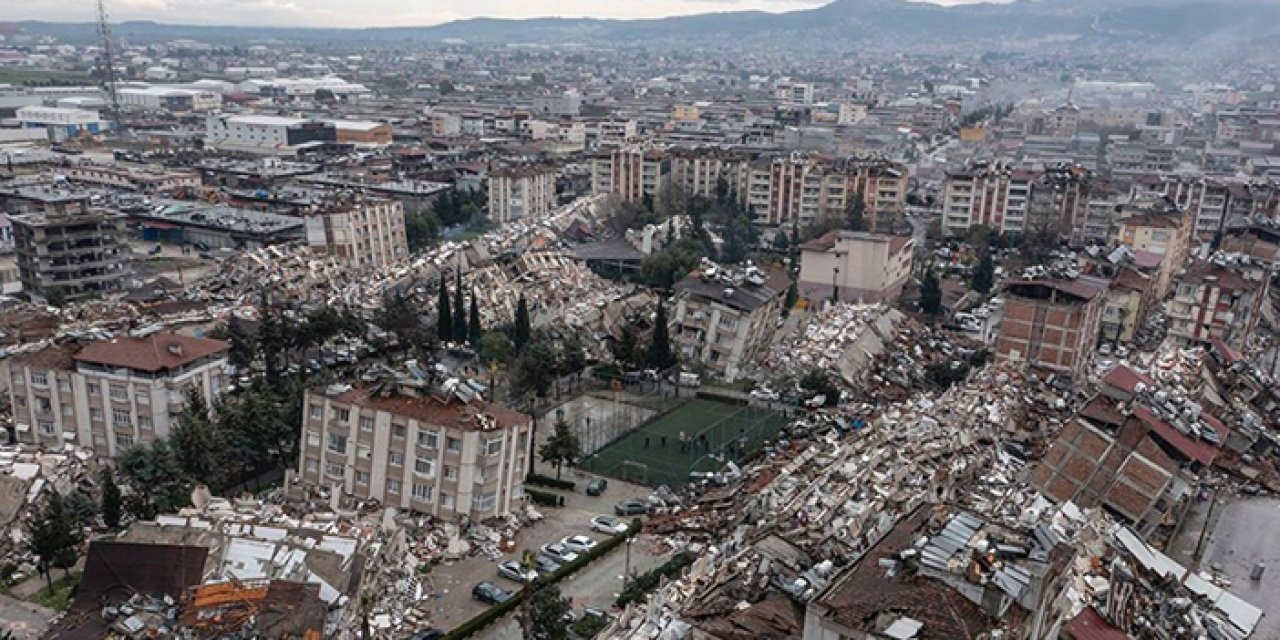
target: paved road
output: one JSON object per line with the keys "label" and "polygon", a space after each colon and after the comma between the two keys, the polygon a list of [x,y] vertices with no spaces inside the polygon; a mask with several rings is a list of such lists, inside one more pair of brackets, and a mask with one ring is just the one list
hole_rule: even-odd
{"label": "paved road", "polygon": [[6,632],[12,632],[14,640],[34,640],[43,636],[48,626],[48,621],[54,616],[56,612],[0,593],[0,637]]}

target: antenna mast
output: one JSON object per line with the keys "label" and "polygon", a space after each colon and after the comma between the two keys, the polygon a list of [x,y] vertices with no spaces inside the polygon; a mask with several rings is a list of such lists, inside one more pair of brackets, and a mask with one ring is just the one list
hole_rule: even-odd
{"label": "antenna mast", "polygon": [[115,72],[112,38],[104,0],[97,0],[98,31],[101,40],[102,54],[101,58],[102,66],[102,77],[108,100],[108,119],[116,134],[120,134],[120,110],[116,88],[117,80]]}

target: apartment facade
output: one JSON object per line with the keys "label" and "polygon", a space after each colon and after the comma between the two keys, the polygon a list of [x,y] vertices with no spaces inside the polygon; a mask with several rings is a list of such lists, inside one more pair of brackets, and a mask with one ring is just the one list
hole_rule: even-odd
{"label": "apartment facade", "polygon": [[36,299],[45,299],[55,290],[69,300],[121,290],[131,270],[131,252],[126,239],[125,216],[90,207],[88,194],[61,190],[45,186],[14,187],[0,193],[12,227],[19,277],[25,292]]}
{"label": "apartment facade", "polygon": [[349,495],[453,521],[465,518],[478,521],[509,514],[523,496],[521,485],[528,471],[529,439],[533,436],[530,417],[476,398],[465,400],[457,394],[437,395],[410,388],[390,390],[339,385],[308,392],[304,405],[304,421],[298,472],[301,480],[311,485],[332,487]]}
{"label": "apartment facade", "polygon": [[340,263],[357,268],[385,267],[407,257],[409,253],[405,228],[403,204],[399,201],[368,198],[360,198],[333,211],[307,216],[305,220],[306,235],[309,246],[315,251],[331,255]]}
{"label": "apartment facade", "polygon": [[790,280],[784,271],[773,269],[760,270],[750,266],[746,271],[735,273],[718,270],[713,272],[703,269],[674,284],[675,308],[670,321],[671,334],[684,363],[703,366],[712,375],[731,382],[739,376],[741,366],[768,345],[783,306]]}
{"label": "apartment facade", "polygon": [[1160,255],[1160,263],[1155,274],[1155,298],[1162,299],[1168,291],[1173,274],[1181,267],[1189,252],[1191,235],[1190,219],[1180,212],[1145,207],[1135,210],[1129,209],[1121,213],[1116,236],[1118,241],[1134,250]]}
{"label": "apartment facade", "polygon": [[1206,345],[1217,338],[1233,349],[1243,352],[1261,316],[1260,307],[1268,299],[1270,278],[1267,270],[1261,270],[1258,277],[1248,277],[1243,270],[1235,268],[1226,256],[1219,255],[1209,260],[1196,261],[1177,277],[1172,296],[1165,308],[1170,321],[1169,336],[1183,346]]}
{"label": "apartment facade", "polygon": [[1165,198],[1191,218],[1191,234],[1196,235],[1211,235],[1221,231],[1230,213],[1229,203],[1232,190],[1228,184],[1199,176],[1165,175],[1144,176],[1136,180],[1131,188],[1131,200],[1149,200],[1156,197]]}
{"label": "apartment facade", "polygon": [[824,300],[878,302],[892,302],[898,298],[911,274],[916,241],[910,237],[881,235],[871,233],[834,230],[821,237],[800,245],[801,264],[798,286],[799,295],[814,300]]}
{"label": "apartment facade", "polygon": [[150,193],[171,191],[181,188],[198,188],[203,184],[200,175],[192,171],[148,168],[142,169],[113,165],[83,163],[68,167],[63,170],[68,180],[81,183],[121,188]]}
{"label": "apartment facade", "polygon": [[113,459],[128,447],[168,436],[186,401],[186,390],[195,387],[210,403],[224,390],[229,343],[162,332],[91,342],[80,347],[56,345],[0,360],[0,380],[6,381],[9,404],[13,409],[16,441],[55,450],[68,443],[91,449],[99,456]]}
{"label": "apartment facade", "polygon": [[489,214],[490,221],[499,224],[522,218],[542,218],[548,216],[555,207],[556,197],[556,173],[554,168],[546,165],[529,165],[522,167],[503,168],[490,172],[488,178]]}
{"label": "apartment facade", "polygon": [[1017,362],[1080,379],[1084,374],[1089,356],[1097,345],[1104,307],[1104,294],[1108,285],[1107,281],[1083,276],[1075,280],[1027,280],[1009,281],[1003,286],[1005,302],[1004,313],[996,343],[996,356],[1000,361]]}
{"label": "apartment facade", "polygon": [[665,154],[659,151],[633,147],[613,147],[592,157],[592,193],[597,194],[614,194],[624,202],[640,201],[645,195],[655,198],[667,183],[670,163]]}
{"label": "apartment facade", "polygon": [[1029,202],[1035,173],[1011,169],[995,165],[981,165],[965,171],[948,173],[945,180],[942,202],[943,217],[942,222],[944,235],[961,237],[973,226],[984,225],[999,233],[1025,233],[1027,229]]}

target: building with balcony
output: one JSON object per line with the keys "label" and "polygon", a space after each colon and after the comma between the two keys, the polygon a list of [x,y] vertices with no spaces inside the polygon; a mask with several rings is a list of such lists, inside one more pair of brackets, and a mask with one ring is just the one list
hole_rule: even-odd
{"label": "building with balcony", "polygon": [[356,268],[385,267],[407,257],[409,253],[405,226],[403,205],[395,200],[358,197],[338,201],[320,212],[305,217],[307,244],[315,251],[331,255],[340,263]]}
{"label": "building with balcony", "polygon": [[591,161],[592,173],[592,193],[615,195],[623,202],[639,201],[645,196],[656,197],[667,183],[670,163],[664,152],[635,147],[615,147],[594,156]]}
{"label": "building with balcony", "polygon": [[1268,298],[1270,270],[1255,271],[1256,277],[1247,277],[1246,271],[1231,262],[1236,259],[1219,254],[1208,260],[1198,260],[1175,278],[1173,295],[1166,304],[1169,337],[1184,346],[1208,345],[1216,338],[1237,351],[1243,351],[1261,315],[1260,308]]}
{"label": "building with balcony", "polygon": [[1139,327],[1143,325],[1147,314],[1155,303],[1153,276],[1131,266],[1123,266],[1118,269],[1107,290],[1101,332],[1103,340],[1120,343],[1132,342]]}
{"label": "building with balcony", "polygon": [[1155,298],[1160,299],[1166,295],[1172,275],[1181,267],[1189,252],[1191,235],[1190,218],[1175,208],[1168,207],[1166,201],[1160,200],[1127,207],[1122,211],[1116,232],[1116,240],[1134,251],[1160,256],[1159,265],[1155,272]]}
{"label": "building with balcony", "polygon": [[798,285],[799,295],[814,300],[826,300],[874,302],[892,302],[898,298],[911,274],[916,241],[910,237],[881,235],[863,232],[833,230],[823,236],[800,245],[801,263]]}
{"label": "building with balcony", "polygon": [[527,165],[529,166],[504,168],[491,171],[488,177],[489,218],[492,223],[501,224],[521,218],[542,218],[548,216],[554,208],[556,200],[556,173],[554,168],[546,165]]}
{"label": "building with balcony", "polygon": [[305,398],[298,475],[302,482],[318,486],[327,486],[348,495],[452,521],[470,518],[473,522],[506,515],[521,503],[523,478],[527,475],[532,422],[528,416],[480,399],[460,389],[451,393],[439,393],[411,386],[369,388],[337,385],[308,392]]}
{"label": "building with balcony", "polygon": [[90,208],[90,194],[41,185],[13,187],[0,191],[0,197],[12,225],[19,277],[25,292],[34,299],[45,299],[54,291],[68,300],[122,290],[131,271],[131,253],[126,237],[124,216]]}
{"label": "building with balcony", "polygon": [[1005,302],[1004,313],[996,343],[997,360],[1025,363],[1029,366],[1080,379],[1099,338],[1108,280],[1081,276],[1077,279],[1011,280],[1003,284]]}
{"label": "building with balcony", "polygon": [[7,398],[12,409],[16,441],[57,451],[69,443],[93,450],[99,456],[113,459],[128,447],[168,436],[185,402],[187,389],[196,388],[210,403],[224,390],[229,342],[142,330],[127,336],[75,345],[53,345],[0,360],[0,381],[7,383]]}
{"label": "building with balcony", "polygon": [[942,226],[944,235],[963,236],[972,226],[983,225],[999,233],[1025,233],[1028,229],[1028,210],[1035,173],[1012,169],[996,164],[982,164],[967,170],[948,173],[945,180],[942,201]]}
{"label": "building with balcony", "polygon": [[684,364],[704,367],[712,375],[731,382],[740,375],[740,367],[768,345],[783,307],[786,292],[792,282],[783,270],[748,267],[745,271],[733,272],[704,263],[702,268],[673,285],[675,308],[671,316],[671,334]]}

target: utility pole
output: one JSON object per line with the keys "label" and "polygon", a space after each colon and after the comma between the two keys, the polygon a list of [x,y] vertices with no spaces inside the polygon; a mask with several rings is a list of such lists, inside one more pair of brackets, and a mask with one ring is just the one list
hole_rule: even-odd
{"label": "utility pole", "polygon": [[101,75],[103,82],[103,86],[108,98],[108,119],[111,126],[119,136],[120,122],[120,110],[118,96],[116,88],[117,80],[115,73],[112,36],[110,29],[104,0],[97,0],[97,9],[98,31],[102,48],[101,63]]}

